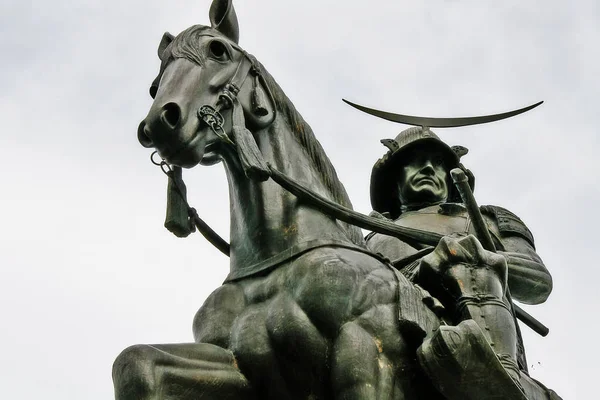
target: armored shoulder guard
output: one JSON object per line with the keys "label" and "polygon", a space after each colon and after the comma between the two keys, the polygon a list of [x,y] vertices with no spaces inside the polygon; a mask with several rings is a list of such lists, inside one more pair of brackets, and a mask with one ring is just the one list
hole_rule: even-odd
{"label": "armored shoulder guard", "polygon": [[521,237],[526,240],[535,248],[534,238],[531,232],[519,217],[508,210],[498,206],[485,205],[480,207],[482,213],[490,217],[495,220],[499,231],[502,236],[513,236],[515,235]]}

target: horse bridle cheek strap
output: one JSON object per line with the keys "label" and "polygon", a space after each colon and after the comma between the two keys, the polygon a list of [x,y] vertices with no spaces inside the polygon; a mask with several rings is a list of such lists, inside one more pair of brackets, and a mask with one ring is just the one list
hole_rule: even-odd
{"label": "horse bridle cheek strap", "polygon": [[[222,89],[215,107],[203,104],[198,111],[198,115],[213,131],[219,138],[236,149],[237,154],[245,174],[249,178],[261,181],[267,180],[269,176],[268,169],[256,142],[252,134],[246,127],[243,109],[238,98],[238,93],[250,73],[254,75],[252,98],[252,106],[257,114],[264,116],[268,112],[265,107],[262,92],[258,84],[260,74],[249,55],[244,51],[240,49],[243,54],[234,74],[227,84]],[[233,140],[228,136],[223,127],[224,119],[219,111],[232,107],[232,130]]]}
{"label": "horse bridle cheek strap", "polygon": [[[243,55],[233,76],[223,88],[214,107],[210,105],[203,105],[197,111],[198,117],[222,140],[236,149],[240,162],[247,177],[259,181],[266,181],[269,177],[269,169],[263,158],[252,133],[246,128],[243,109],[237,97],[242,86],[251,72],[254,76],[252,99],[253,112],[259,116],[266,116],[268,112],[265,106],[264,95],[258,84],[259,78],[265,86],[272,105],[275,105],[274,99],[262,76],[249,55],[241,49],[237,48]],[[194,208],[190,207],[187,201],[186,188],[181,175],[181,168],[169,165],[163,160],[155,162],[153,157],[156,152],[151,157],[153,164],[160,166],[163,171],[169,178],[165,227],[179,237],[186,237],[197,228],[201,234],[223,253],[229,256],[229,244],[224,240],[201,219]],[[220,111],[227,108],[232,108],[232,131],[234,142],[230,138],[224,130],[224,119]],[[276,112],[274,107],[272,113]]]}

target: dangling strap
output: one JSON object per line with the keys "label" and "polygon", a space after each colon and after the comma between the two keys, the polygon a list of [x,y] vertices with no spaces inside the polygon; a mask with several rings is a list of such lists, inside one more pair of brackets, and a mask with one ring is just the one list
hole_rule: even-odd
{"label": "dangling strap", "polygon": [[194,231],[194,225],[202,235],[212,244],[224,254],[229,256],[230,250],[230,245],[222,238],[204,221],[199,217],[196,210],[192,207],[190,207],[186,197],[186,188],[181,176],[181,169],[178,167],[171,167],[165,160],[157,161],[153,157],[158,153],[154,151],[151,156],[152,163],[160,167],[163,172],[167,175],[169,180],[168,184],[167,215],[165,222],[165,227],[174,234],[180,237],[184,237]]}
{"label": "dangling strap", "polygon": [[266,181],[269,177],[269,170],[258,147],[254,137],[250,131],[246,128],[245,123],[242,106],[236,98],[233,102],[233,134],[238,156],[246,176],[254,180],[261,181]]}
{"label": "dangling strap", "polygon": [[267,115],[268,113],[266,97],[264,91],[261,87],[259,80],[259,73],[254,67],[252,71],[253,79],[253,88],[251,100],[251,104],[253,112],[258,116],[262,117]]}
{"label": "dangling strap", "polygon": [[181,167],[173,166],[168,173],[167,203],[166,216],[164,225],[167,229],[178,237],[186,237],[196,229],[190,219],[188,214],[187,193],[187,189],[182,179],[182,171]]}
{"label": "dangling strap", "polygon": [[[259,84],[260,74],[253,61],[247,53],[242,51],[244,55],[237,67],[235,72],[230,80],[223,88],[219,96],[219,100],[215,106],[204,105],[197,110],[199,116],[213,131],[217,136],[235,148],[246,176],[257,181],[266,181],[269,177],[269,171],[253,135],[246,127],[243,108],[240,103],[237,96],[248,75],[252,75],[253,83],[253,89],[251,95],[252,111],[258,115],[263,116],[267,114],[265,95]],[[228,137],[223,127],[224,121],[220,111],[232,107],[232,129],[233,141]]]}

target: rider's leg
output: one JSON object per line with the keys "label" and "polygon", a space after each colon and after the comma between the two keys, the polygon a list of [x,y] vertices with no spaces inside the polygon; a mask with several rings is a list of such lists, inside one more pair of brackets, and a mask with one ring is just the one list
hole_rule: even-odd
{"label": "rider's leg", "polygon": [[444,381],[439,388],[450,399],[478,399],[482,398],[515,399],[525,398],[520,381],[520,374],[517,364],[517,338],[514,318],[504,297],[507,284],[507,261],[500,255],[484,250],[479,242],[472,236],[462,237],[444,237],[431,255],[422,258],[419,274],[423,284],[429,283],[442,299],[456,326],[442,326],[432,337],[425,341],[419,352],[419,360],[434,381]]}
{"label": "rider's leg", "polygon": [[517,366],[517,338],[514,318],[505,297],[508,270],[505,257],[485,250],[474,236],[470,235],[465,237],[444,237],[433,252],[422,259],[419,274],[424,284],[438,285],[436,292],[446,299],[444,302],[451,313],[455,323],[470,319],[474,320],[480,328],[488,342],[509,374],[517,381],[519,376],[519,370]]}
{"label": "rider's leg", "polygon": [[[517,383],[520,376],[517,361],[517,337],[514,317],[503,294],[503,290],[497,275],[486,268],[470,265],[458,265],[449,271],[462,281],[462,295],[458,300],[456,308],[456,317],[458,322],[470,319],[474,320],[480,328],[489,344],[506,370]],[[499,258],[497,262],[503,262]]]}

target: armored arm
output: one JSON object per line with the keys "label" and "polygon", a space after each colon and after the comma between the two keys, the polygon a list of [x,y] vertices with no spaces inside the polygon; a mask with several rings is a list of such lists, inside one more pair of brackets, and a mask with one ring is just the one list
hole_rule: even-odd
{"label": "armored arm", "polygon": [[535,250],[535,246],[533,236],[527,227],[516,215],[505,209],[495,206],[482,206],[481,210],[491,231],[501,246],[498,246],[498,253],[505,256],[508,266],[508,281],[511,292],[513,298],[525,304],[538,304],[544,302],[548,297],[552,289],[552,277]]}
{"label": "armored arm", "polygon": [[552,291],[552,277],[533,247],[526,241],[518,237],[506,237],[501,240],[506,251],[500,251],[499,253],[504,255],[507,260],[509,272],[509,276],[508,280],[513,298],[525,304],[539,304],[545,301]]}

